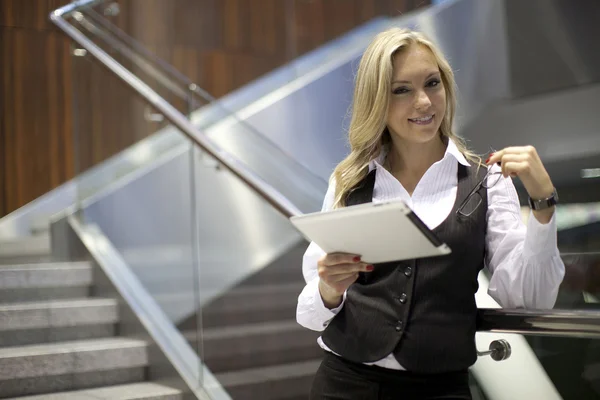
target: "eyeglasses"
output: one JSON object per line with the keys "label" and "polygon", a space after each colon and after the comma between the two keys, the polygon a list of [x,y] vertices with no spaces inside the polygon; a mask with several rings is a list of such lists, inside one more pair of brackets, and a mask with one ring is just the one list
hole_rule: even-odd
{"label": "eyeglasses", "polygon": [[502,175],[502,171],[497,171],[492,173],[490,169],[484,177],[472,190],[457,210],[457,214],[464,217],[468,217],[473,214],[482,202],[482,198],[479,193],[479,189],[483,188],[487,190],[495,185],[499,182]]}

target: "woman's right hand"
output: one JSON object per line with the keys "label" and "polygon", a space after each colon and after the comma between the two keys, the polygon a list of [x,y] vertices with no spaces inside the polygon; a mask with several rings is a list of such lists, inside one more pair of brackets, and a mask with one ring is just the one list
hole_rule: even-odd
{"label": "woman's right hand", "polygon": [[360,272],[369,272],[373,270],[374,266],[361,262],[361,256],[343,253],[333,253],[324,255],[318,262],[319,290],[325,306],[330,309],[338,307],[341,304],[343,295],[350,285],[356,281]]}

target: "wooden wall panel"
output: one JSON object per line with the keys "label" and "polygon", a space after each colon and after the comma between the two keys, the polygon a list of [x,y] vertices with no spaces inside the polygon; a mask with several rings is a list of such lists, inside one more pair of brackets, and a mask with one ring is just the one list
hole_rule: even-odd
{"label": "wooden wall panel", "polygon": [[69,72],[68,58],[68,44],[58,32],[49,32],[28,28],[0,27],[0,34],[2,61],[1,79],[2,91],[2,124],[1,128],[3,161],[1,172],[3,176],[3,212],[7,213],[36,198],[70,178],[73,174],[72,162],[64,162],[73,159],[72,139],[69,118],[65,105],[70,104],[70,89],[69,80],[64,78]]}
{"label": "wooden wall panel", "polygon": [[[86,169],[106,159],[153,132],[162,125],[145,121],[143,115],[145,105],[113,75],[89,59],[71,56],[69,39],[48,21],[49,12],[68,2],[64,0],[0,0],[0,217],[31,201]],[[110,20],[217,98],[220,97],[376,16],[401,14],[415,7],[429,4],[428,0],[118,0],[121,12]],[[186,105],[154,82],[149,83],[183,112]],[[122,57],[118,60],[127,66],[127,60]]]}
{"label": "wooden wall panel", "polygon": [[52,28],[52,25],[48,18],[49,13],[53,10],[67,3],[65,0],[0,0],[0,26],[7,27],[32,29],[37,30],[47,30]]}

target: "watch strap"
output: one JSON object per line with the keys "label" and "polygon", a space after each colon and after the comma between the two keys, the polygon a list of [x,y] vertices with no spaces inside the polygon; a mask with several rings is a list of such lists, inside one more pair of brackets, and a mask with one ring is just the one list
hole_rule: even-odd
{"label": "watch strap", "polygon": [[528,199],[529,204],[530,208],[537,211],[546,209],[551,207],[557,204],[559,199],[555,187],[550,197],[543,199],[535,200],[530,197]]}

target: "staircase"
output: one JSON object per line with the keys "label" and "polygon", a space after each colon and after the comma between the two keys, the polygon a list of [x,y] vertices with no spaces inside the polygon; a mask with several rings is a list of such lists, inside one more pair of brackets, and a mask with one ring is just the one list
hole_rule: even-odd
{"label": "staircase", "polygon": [[[214,300],[202,309],[202,325],[203,359],[216,378],[234,400],[266,399],[307,400],[314,375],[324,354],[316,342],[320,333],[307,330],[295,321],[297,299],[304,286],[301,265],[302,256],[308,243],[302,242],[265,268]],[[194,330],[195,320],[191,319],[179,325],[193,345],[196,339]]]}
{"label": "staircase", "polygon": [[0,241],[0,398],[42,399],[106,399],[121,400],[132,399],[175,400],[183,399],[182,391],[146,379],[146,371],[149,364],[148,341],[136,338],[118,336],[119,306],[115,299],[91,297],[93,282],[93,268],[90,262],[56,262],[51,258],[49,234],[41,233],[28,238]]}

